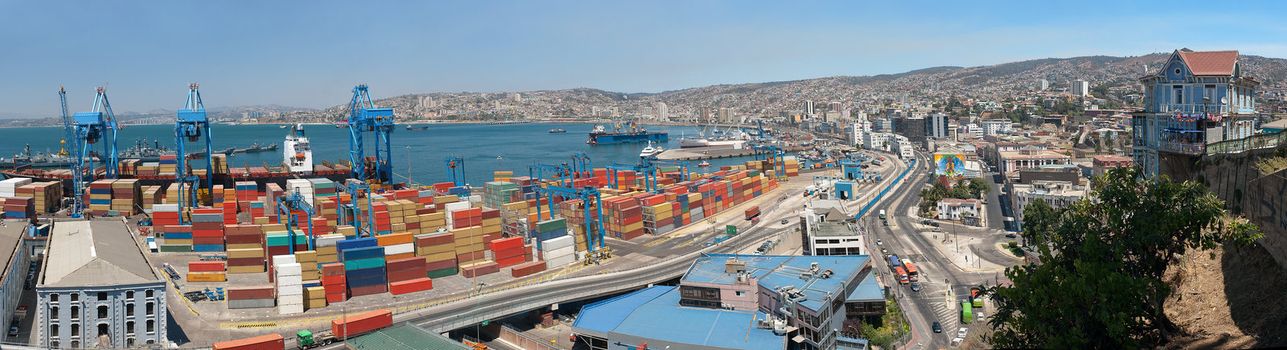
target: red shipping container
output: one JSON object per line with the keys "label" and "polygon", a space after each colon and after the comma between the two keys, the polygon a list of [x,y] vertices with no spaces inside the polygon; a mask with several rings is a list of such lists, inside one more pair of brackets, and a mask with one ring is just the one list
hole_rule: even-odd
{"label": "red shipping container", "polygon": [[462,276],[467,278],[471,278],[499,272],[500,268],[495,262],[488,262],[490,263],[472,265],[468,267],[462,267],[460,271]]}
{"label": "red shipping container", "polygon": [[503,268],[523,263],[527,261],[525,256],[520,255],[520,256],[509,257],[505,258],[497,258],[496,263],[498,267]]}
{"label": "red shipping container", "polygon": [[337,293],[330,293],[329,290],[326,294],[327,304],[342,302],[347,300],[347,296],[343,290]]}
{"label": "red shipping container", "polygon": [[341,339],[349,337],[353,337],[364,334],[390,326],[392,323],[392,314],[390,310],[383,309],[369,312],[357,315],[351,315],[338,319],[332,320],[331,327],[332,335]]}
{"label": "red shipping container", "polygon": [[515,265],[511,272],[512,277],[518,278],[534,274],[546,270],[547,266],[545,261],[533,261],[531,262],[526,262],[521,264]]}
{"label": "red shipping container", "polygon": [[251,258],[229,258],[228,262],[228,266],[263,266],[266,260],[263,258],[253,257]]}
{"label": "red shipping container", "polygon": [[353,297],[378,294],[387,292],[387,284],[374,284],[376,285],[362,286],[356,286],[358,287],[350,286],[348,294]]}
{"label": "red shipping container", "polygon": [[456,261],[472,261],[482,259],[485,257],[485,253],[482,251],[475,251],[477,252],[458,253]]}
{"label": "red shipping container", "polygon": [[193,244],[218,245],[224,244],[224,237],[193,237]]}
{"label": "red shipping container", "polygon": [[329,263],[321,265],[322,276],[344,276],[345,272],[345,268],[343,263]]}
{"label": "red shipping container", "polygon": [[345,275],[339,275],[337,276],[322,276],[321,283],[325,286],[330,286],[334,285],[339,286],[344,286],[346,283],[346,279]]}
{"label": "red shipping container", "polygon": [[388,281],[391,283],[399,281],[405,281],[428,276],[427,275],[427,271],[423,269],[405,269],[407,270],[395,271],[388,271],[386,276]]}
{"label": "red shipping container", "polygon": [[526,251],[528,251],[525,246],[521,246],[501,250],[497,250],[495,246],[492,247],[493,254],[496,259],[507,258],[518,256],[523,256]]}
{"label": "red shipping container", "polygon": [[213,350],[280,350],[284,349],[284,339],[280,334],[274,333],[247,338],[217,342],[213,344]]}
{"label": "red shipping container", "polygon": [[239,300],[262,299],[270,299],[274,298],[274,286],[263,286],[261,287],[229,287],[226,291],[226,296],[228,300]]}
{"label": "red shipping container", "polygon": [[454,259],[447,259],[447,260],[428,262],[426,264],[426,270],[431,271],[457,267],[457,261]]}
{"label": "red shipping container", "polygon": [[418,278],[404,281],[395,282],[391,282],[389,286],[389,292],[394,295],[399,295],[430,290],[433,288],[432,279],[425,277]]}
{"label": "red shipping container", "polygon": [[189,272],[221,272],[226,271],[225,261],[191,261],[187,263]]}
{"label": "red shipping container", "polygon": [[518,248],[523,246],[523,237],[511,237],[507,238],[497,239],[490,241],[492,250],[497,251],[509,249]]}

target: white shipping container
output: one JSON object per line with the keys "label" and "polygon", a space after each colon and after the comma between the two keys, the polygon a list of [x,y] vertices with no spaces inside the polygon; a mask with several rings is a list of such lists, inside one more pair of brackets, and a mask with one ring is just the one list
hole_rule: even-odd
{"label": "white shipping container", "polygon": [[559,248],[554,250],[546,251],[543,255],[546,259],[550,259],[556,257],[571,255],[575,253],[575,247],[568,246],[568,247]]}
{"label": "white shipping container", "polygon": [[541,250],[548,252],[557,249],[566,247],[570,247],[574,246],[575,240],[572,236],[564,236],[560,237],[547,240],[541,242]]}
{"label": "white shipping container", "polygon": [[327,234],[318,236],[316,240],[316,246],[335,246],[339,240],[345,240],[345,236],[341,234]]}
{"label": "white shipping container", "polygon": [[280,266],[285,264],[298,263],[294,255],[275,255],[271,258],[273,258],[273,263],[274,267]]}
{"label": "white shipping container", "polygon": [[279,314],[285,315],[294,314],[299,314],[304,312],[304,308],[302,304],[298,305],[279,305],[278,310]]}
{"label": "white shipping container", "polygon": [[554,269],[553,268],[566,266],[573,263],[577,261],[575,257],[576,256],[569,255],[551,259],[545,259],[548,268]]}
{"label": "white shipping container", "polygon": [[406,243],[404,244],[398,244],[384,247],[385,255],[401,254],[410,253],[415,253],[415,248],[414,243]]}
{"label": "white shipping container", "polygon": [[297,274],[295,275],[289,275],[285,276],[279,275],[274,279],[277,283],[278,289],[293,288],[297,289],[301,288],[302,284],[302,276]]}

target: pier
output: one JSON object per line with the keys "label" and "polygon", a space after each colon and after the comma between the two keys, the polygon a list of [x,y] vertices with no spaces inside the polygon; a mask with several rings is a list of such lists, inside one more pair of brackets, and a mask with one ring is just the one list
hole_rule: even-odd
{"label": "pier", "polygon": [[[722,147],[698,147],[694,148],[669,149],[657,154],[656,158],[660,160],[677,160],[688,161],[751,156],[760,151],[749,148],[738,149]],[[791,146],[783,148],[786,152],[798,152],[808,148],[800,146]]]}

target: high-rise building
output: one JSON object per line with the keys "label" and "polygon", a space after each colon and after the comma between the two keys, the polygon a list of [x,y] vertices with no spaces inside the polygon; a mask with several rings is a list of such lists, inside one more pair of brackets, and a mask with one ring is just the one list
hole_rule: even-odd
{"label": "high-rise building", "polygon": [[1039,91],[1045,91],[1049,89],[1049,81],[1046,79],[1040,79],[1039,82]]}
{"label": "high-rise building", "polygon": [[813,114],[814,112],[814,102],[811,100],[805,100],[803,106],[803,112],[805,116],[809,116]]}
{"label": "high-rise building", "polygon": [[1082,80],[1076,80],[1071,83],[1070,91],[1069,92],[1080,97],[1084,97],[1089,96],[1089,82]]}
{"label": "high-rise building", "polygon": [[1205,153],[1208,144],[1229,140],[1246,138],[1252,136],[1256,111],[1256,91],[1260,84],[1259,80],[1243,75],[1237,51],[1200,51],[1175,50],[1162,69],[1140,78],[1144,91],[1144,111],[1132,114],[1133,158],[1146,176],[1155,176],[1165,172],[1160,167],[1160,160],[1167,159],[1168,164],[1187,159],[1195,161]]}
{"label": "high-rise building", "polygon": [[946,139],[949,135],[949,124],[948,115],[941,113],[934,113],[928,118],[925,131],[925,135],[930,138],[941,139]]}
{"label": "high-rise building", "polygon": [[840,102],[830,102],[828,106],[828,111],[831,112],[840,112],[842,109],[842,103]]}
{"label": "high-rise building", "polygon": [[738,122],[734,118],[733,109],[728,107],[721,107],[718,111],[718,120],[723,123],[731,123]]}
{"label": "high-rise building", "polygon": [[669,119],[669,113],[667,104],[663,102],[657,102],[654,107],[654,109],[659,119]]}

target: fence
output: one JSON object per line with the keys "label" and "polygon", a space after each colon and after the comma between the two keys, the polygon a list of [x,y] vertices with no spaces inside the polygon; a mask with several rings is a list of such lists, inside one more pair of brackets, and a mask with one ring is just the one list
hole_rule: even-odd
{"label": "fence", "polygon": [[1287,132],[1278,132],[1280,133],[1255,135],[1250,137],[1232,140],[1223,141],[1206,145],[1205,155],[1209,156],[1223,154],[1235,154],[1245,152],[1250,150],[1276,148],[1282,145],[1287,145]]}

